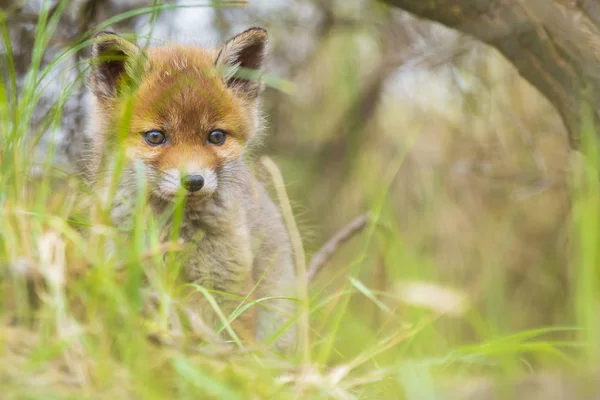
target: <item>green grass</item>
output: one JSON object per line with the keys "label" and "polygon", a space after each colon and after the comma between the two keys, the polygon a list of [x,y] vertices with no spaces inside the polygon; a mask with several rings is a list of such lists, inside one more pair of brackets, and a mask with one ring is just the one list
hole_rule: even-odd
{"label": "green grass", "polygon": [[[180,398],[365,399],[440,399],[443,384],[484,377],[515,380],[532,372],[560,368],[583,373],[599,363],[598,270],[598,147],[590,113],[583,113],[584,158],[573,192],[572,243],[573,247],[572,286],[564,304],[570,317],[561,325],[521,331],[510,330],[504,322],[517,312],[498,288],[503,276],[497,270],[484,287],[487,310],[474,307],[462,291],[437,284],[434,262],[408,245],[395,221],[389,189],[406,155],[398,153],[368,207],[373,218],[365,231],[343,250],[343,265],[327,270],[310,287],[306,305],[309,318],[297,320],[307,337],[299,352],[288,357],[264,348],[249,348],[239,342],[225,343],[195,325],[182,299],[188,287],[177,278],[186,251],[177,240],[177,223],[168,242],[160,243],[158,233],[163,222],[151,215],[143,195],[135,199],[136,209],[133,226],[125,230],[110,224],[108,212],[113,189],[106,200],[88,189],[74,176],[55,167],[53,145],[40,165],[34,165],[31,155],[43,134],[52,136],[61,122],[64,105],[73,90],[73,84],[65,85],[41,123],[33,127],[33,118],[46,77],[61,70],[63,60],[90,43],[90,31],[66,49],[52,62],[44,66],[42,59],[66,1],[50,17],[45,6],[39,18],[32,62],[22,87],[18,90],[6,15],[0,16],[0,30],[5,53],[0,84],[0,275],[0,385],[3,399],[137,398],[150,399]],[[369,273],[383,260],[390,266],[389,279],[394,282],[406,281],[404,286],[391,285],[385,290],[377,289]],[[157,5],[125,13],[104,22],[99,29],[142,13],[153,13],[175,6]],[[493,273],[495,256],[489,254],[490,265],[482,265],[482,274]],[[233,316],[221,315],[225,331]],[[464,306],[451,307],[455,299],[464,300]],[[32,174],[33,167],[41,167],[42,174]],[[181,207],[174,206],[173,213],[180,217]],[[261,306],[259,301],[239,307]],[[284,81],[273,79],[274,83],[288,87]],[[208,298],[211,292],[197,287]]]}

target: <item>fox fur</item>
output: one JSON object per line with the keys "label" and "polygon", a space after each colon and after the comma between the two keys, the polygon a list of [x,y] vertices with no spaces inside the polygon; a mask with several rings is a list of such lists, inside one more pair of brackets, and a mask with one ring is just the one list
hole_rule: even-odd
{"label": "fox fur", "polygon": [[[237,295],[237,299],[225,296],[216,297],[226,316],[252,291],[255,299],[270,297],[295,297],[295,274],[289,237],[278,208],[269,197],[265,189],[253,175],[246,153],[261,129],[260,103],[261,81],[241,73],[261,71],[267,52],[267,32],[260,28],[251,28],[234,37],[216,50],[176,44],[144,49],[114,33],[102,32],[96,34],[92,50],[92,71],[87,82],[93,96],[89,130],[90,144],[85,160],[88,176],[95,185],[104,186],[115,146],[122,146],[127,162],[119,182],[111,217],[116,224],[125,224],[132,215],[131,201],[136,194],[135,163],[142,165],[148,185],[148,201],[154,213],[162,213],[170,206],[185,178],[201,176],[202,186],[199,190],[186,192],[181,238],[194,248],[185,264],[183,274],[186,280],[208,288]],[[243,314],[234,326],[238,332],[263,342],[283,327],[295,311],[291,300],[271,299]],[[276,340],[276,346],[287,351],[295,345],[296,331],[290,328]],[[204,303],[199,307],[205,320],[216,323],[214,312]],[[221,145],[210,143],[209,137],[217,129],[226,137]],[[148,131],[159,139],[164,138],[164,143],[156,145],[147,141]]]}

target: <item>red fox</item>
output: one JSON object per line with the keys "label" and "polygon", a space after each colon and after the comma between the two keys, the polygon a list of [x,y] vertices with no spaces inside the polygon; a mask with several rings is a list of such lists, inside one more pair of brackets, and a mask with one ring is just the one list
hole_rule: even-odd
{"label": "red fox", "polygon": [[[215,290],[238,295],[236,299],[226,296],[217,297],[224,314],[232,312],[242,299],[252,292],[255,299],[270,297],[279,298],[265,301],[266,307],[255,306],[255,315],[244,313],[238,325],[241,331],[252,332],[252,338],[261,341],[277,336],[276,346],[282,349],[292,349],[296,340],[296,330],[285,328],[294,311],[293,302],[281,297],[294,297],[295,275],[289,236],[277,207],[251,172],[250,163],[245,159],[246,151],[261,129],[260,100],[262,82],[242,73],[261,71],[267,52],[268,36],[264,29],[254,27],[235,36],[218,49],[210,50],[192,46],[174,45],[144,49],[112,32],[97,33],[92,49],[92,69],[88,82],[93,98],[90,126],[91,139],[86,161],[92,181],[100,184],[113,145],[124,146],[127,164],[120,179],[112,216],[116,224],[123,223],[131,214],[129,200],[135,197],[135,163],[141,164],[148,183],[148,201],[154,211],[161,213],[171,204],[179,190],[184,190],[186,195],[181,237],[196,248],[184,266],[184,275],[187,280]],[[202,307],[204,317],[216,322],[215,314]],[[117,142],[123,120],[128,120],[124,136]],[[126,117],[126,104],[130,104],[131,113]],[[203,236],[197,241],[199,231]]]}

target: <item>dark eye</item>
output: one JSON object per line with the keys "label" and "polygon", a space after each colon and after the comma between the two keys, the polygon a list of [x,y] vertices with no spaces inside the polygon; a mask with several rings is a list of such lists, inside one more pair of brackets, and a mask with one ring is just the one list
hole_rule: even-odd
{"label": "dark eye", "polygon": [[213,144],[218,145],[220,145],[224,143],[226,135],[222,130],[214,130],[209,133],[208,137],[208,141]]}
{"label": "dark eye", "polygon": [[163,132],[157,130],[154,130],[144,133],[144,137],[146,141],[149,145],[154,146],[160,145],[165,143],[166,139],[166,137]]}

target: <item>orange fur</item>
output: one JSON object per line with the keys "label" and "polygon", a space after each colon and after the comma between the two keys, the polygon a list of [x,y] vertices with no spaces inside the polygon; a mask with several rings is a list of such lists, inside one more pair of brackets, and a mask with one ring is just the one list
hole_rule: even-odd
{"label": "orange fur", "polygon": [[[214,52],[193,47],[171,46],[149,50],[149,70],[134,95],[132,116],[128,138],[125,141],[127,152],[132,158],[138,157],[162,170],[173,168],[181,169],[192,160],[201,160],[203,167],[215,169],[222,166],[227,161],[240,157],[243,151],[243,146],[249,138],[252,122],[245,102],[227,89],[221,78],[214,70]],[[165,146],[149,147],[141,135],[152,130],[161,130],[166,134],[168,142]],[[229,135],[223,146],[216,146],[206,141],[208,133],[215,129],[221,129]]]}

